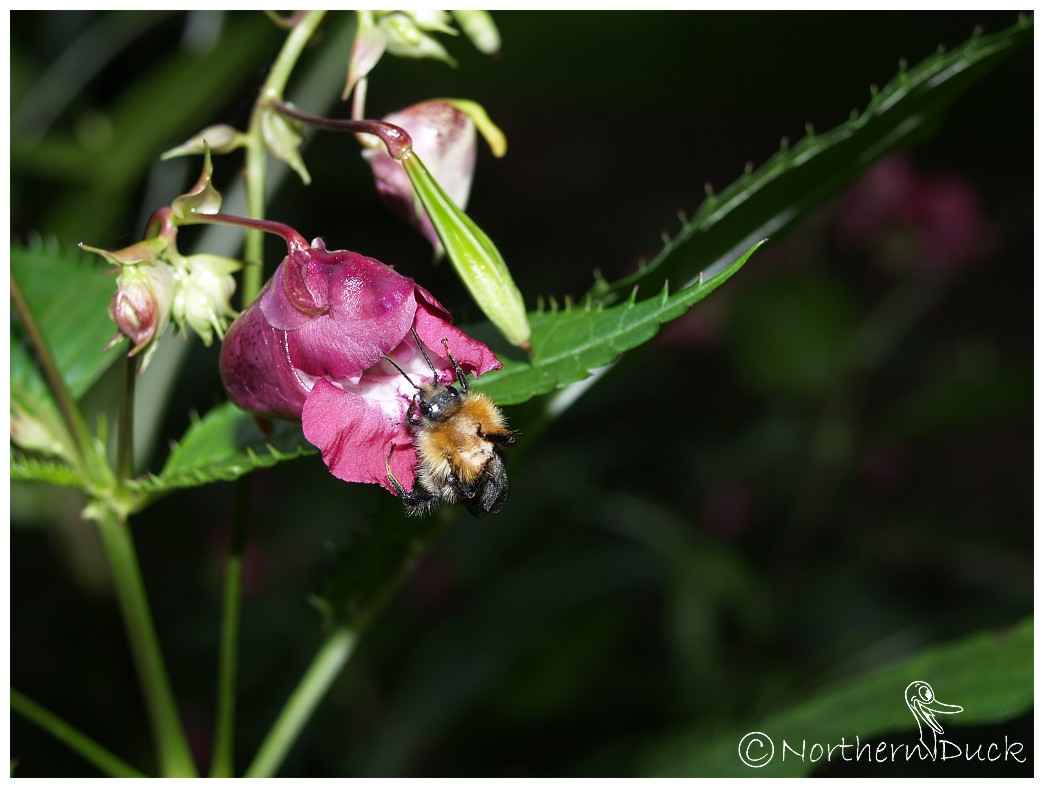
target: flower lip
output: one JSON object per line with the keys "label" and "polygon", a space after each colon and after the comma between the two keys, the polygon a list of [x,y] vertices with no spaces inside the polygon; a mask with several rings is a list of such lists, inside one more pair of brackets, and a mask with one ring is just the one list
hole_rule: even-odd
{"label": "flower lip", "polygon": [[[393,492],[387,477],[386,462],[390,462],[393,475],[408,489],[413,488],[418,460],[413,447],[413,436],[407,425],[407,414],[418,387],[432,379],[431,370],[411,332],[407,333],[388,357],[402,368],[405,377],[383,358],[354,379],[334,381],[319,379],[306,399],[302,414],[305,437],[322,450],[323,458],[333,475],[345,481],[376,483]],[[451,384],[455,376],[442,343],[445,338],[451,352],[465,370],[477,375],[501,366],[491,350],[448,323],[443,309],[432,296],[417,286],[418,303],[413,327],[438,373],[439,383]]]}

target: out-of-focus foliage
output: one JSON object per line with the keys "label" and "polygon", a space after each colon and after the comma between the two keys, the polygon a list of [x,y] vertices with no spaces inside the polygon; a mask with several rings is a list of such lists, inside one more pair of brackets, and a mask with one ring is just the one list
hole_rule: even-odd
{"label": "out-of-focus foliage", "polygon": [[[687,735],[705,741],[804,709],[826,689],[916,658],[930,646],[1013,624],[1032,612],[1032,77],[1032,52],[1026,46],[957,101],[936,135],[906,155],[886,160],[788,235],[773,238],[730,283],[640,353],[628,353],[572,410],[561,396],[548,430],[534,422],[537,402],[509,410],[512,423],[534,423],[511,452],[512,500],[496,519],[454,521],[368,636],[285,768],[297,775],[627,775],[662,767],[655,757]],[[870,100],[869,83],[890,80],[901,56],[917,63],[941,44],[958,45],[980,22],[989,33],[1015,23],[1013,14],[497,14],[505,48],[499,60],[457,46],[461,69],[403,60],[381,63],[370,111],[380,115],[429,95],[469,95],[482,103],[512,142],[503,162],[481,157],[470,209],[498,240],[525,294],[587,292],[595,269],[614,281],[660,251],[667,217],[696,210],[695,183],[728,184],[778,151],[779,138],[836,126]],[[12,218],[15,235],[116,248],[136,240],[151,209],[192,182],[191,167],[156,157],[212,121],[241,125],[282,35],[261,15],[13,13],[12,18]],[[125,688],[132,669],[92,532],[76,519],[83,501],[32,485],[13,486],[11,675],[23,691],[104,742],[130,742],[129,762],[148,766],[141,702]],[[383,491],[337,483],[313,456],[254,473],[240,672],[239,743],[258,742],[320,640],[321,597],[344,549],[368,530],[402,524]],[[212,485],[179,492],[141,517],[136,530],[160,634],[194,747],[209,742],[222,561],[231,507],[228,486]],[[462,323],[475,318],[447,266],[433,270],[425,243],[386,217],[350,139],[318,136],[303,150],[314,183],[284,185],[269,212],[309,234],[394,264],[443,298]],[[220,400],[215,351],[196,344],[164,393],[142,398],[161,435],[180,435]],[[16,717],[11,730],[21,775],[83,773],[83,763]],[[1019,765],[1020,764],[820,765],[829,774],[1024,774]],[[944,722],[949,739],[963,743],[1032,738],[1031,717],[1022,715],[966,728],[958,715]],[[148,467],[176,467],[189,449],[156,447]],[[837,709],[806,735],[851,733]],[[943,679],[924,675],[945,702],[973,703]],[[893,704],[910,740],[908,715],[897,683]],[[114,383],[104,376],[88,395],[104,403]]]}

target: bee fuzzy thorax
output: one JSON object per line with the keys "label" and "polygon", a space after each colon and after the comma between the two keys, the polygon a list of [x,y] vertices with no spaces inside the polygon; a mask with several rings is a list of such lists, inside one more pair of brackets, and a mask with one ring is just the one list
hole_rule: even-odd
{"label": "bee fuzzy thorax", "polygon": [[452,413],[440,420],[430,420],[425,428],[418,431],[414,438],[422,468],[422,484],[424,471],[436,483],[454,473],[463,484],[473,484],[481,475],[495,450],[495,445],[485,436],[507,433],[505,419],[486,394],[472,393],[463,398],[459,398]]}

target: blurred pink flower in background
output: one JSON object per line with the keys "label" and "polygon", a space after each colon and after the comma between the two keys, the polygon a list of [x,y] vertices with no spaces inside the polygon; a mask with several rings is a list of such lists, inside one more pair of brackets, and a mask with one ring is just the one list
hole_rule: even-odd
{"label": "blurred pink flower in background", "polygon": [[841,242],[850,247],[868,248],[872,256],[886,268],[894,270],[921,269],[939,271],[955,270],[991,252],[997,243],[977,191],[971,183],[960,175],[944,172],[927,175],[920,174],[910,154],[897,154],[881,161],[866,173],[837,203],[836,225]]}

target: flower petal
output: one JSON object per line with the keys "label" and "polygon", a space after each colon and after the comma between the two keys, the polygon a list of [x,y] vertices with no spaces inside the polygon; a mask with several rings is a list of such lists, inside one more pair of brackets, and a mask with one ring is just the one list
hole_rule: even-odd
{"label": "flower petal", "polygon": [[296,420],[300,417],[301,410],[313,379],[295,369],[291,363],[287,340],[287,332],[273,328],[267,321],[256,301],[239,316],[229,329],[222,344],[220,360],[221,377],[229,396],[241,408],[263,414]]}
{"label": "flower petal", "polygon": [[439,358],[448,362],[445,348],[442,344],[443,339],[447,340],[450,352],[463,369],[477,377],[489,371],[502,368],[502,364],[490,348],[483,343],[473,339],[447,321],[448,314],[441,304],[422,287],[416,286],[418,306],[414,322],[415,329],[429,351]]}
{"label": "flower petal", "polygon": [[347,482],[376,483],[393,492],[387,479],[386,462],[394,443],[395,447],[391,457],[392,471],[398,481],[408,490],[413,488],[417,460],[411,437],[405,426],[407,401],[399,397],[384,401],[367,397],[340,388],[321,378],[316,383],[307,398],[301,415],[305,438],[321,450],[324,461],[334,476]]}
{"label": "flower petal", "polygon": [[317,263],[308,267],[308,286],[320,302],[329,304],[329,312],[294,332],[291,341],[291,358],[295,366],[311,374],[337,379],[357,374],[377,363],[383,355],[395,347],[410,330],[416,308],[413,281],[400,275],[376,260],[349,252],[334,254],[335,264]]}
{"label": "flower petal", "polygon": [[328,310],[328,304],[319,302],[307,287],[306,273],[310,258],[309,250],[291,252],[281,263],[272,279],[272,283],[260,296],[261,309],[271,325],[276,328],[288,331],[297,329],[313,321]]}

